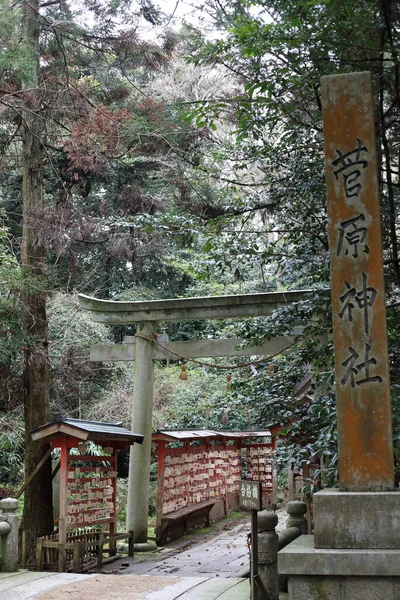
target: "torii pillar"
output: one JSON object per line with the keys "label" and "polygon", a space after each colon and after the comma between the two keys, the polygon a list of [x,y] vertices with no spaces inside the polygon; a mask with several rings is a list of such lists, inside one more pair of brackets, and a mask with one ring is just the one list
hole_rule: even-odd
{"label": "torii pillar", "polygon": [[[152,432],[152,414],[154,382],[153,342],[137,336],[136,341],[136,356],[134,372],[134,382],[132,412],[132,431],[136,428],[144,437],[143,443],[139,451],[135,448],[138,444],[131,446],[130,451],[128,497],[126,521],[127,525],[127,531],[134,531],[134,538],[136,542],[147,542],[149,487],[149,479],[151,456]],[[149,321],[138,322],[137,333],[142,336],[150,337],[156,334],[156,323]]]}
{"label": "torii pillar", "polygon": [[[132,415],[132,430],[144,436],[143,445],[131,448],[129,471],[127,516],[127,531],[133,530],[135,542],[143,543],[147,541],[148,511],[151,454],[152,410],[154,383],[154,359],[177,358],[166,350],[155,351],[153,342],[145,338],[151,338],[155,335],[157,323],[175,321],[255,317],[269,315],[282,306],[305,299],[310,291],[300,291],[280,292],[226,296],[163,300],[144,302],[124,302],[101,300],[78,294],[78,302],[82,308],[90,311],[94,321],[109,324],[123,325],[137,323],[137,336],[134,343],[111,346],[95,346],[90,360],[135,360],[134,385]],[[265,354],[281,351],[290,344],[293,338],[283,336],[276,342],[271,340],[263,347],[238,350],[235,345],[240,344],[241,340],[210,340],[195,342],[182,342],[170,343],[168,347],[190,358],[205,356],[238,356],[248,354]]]}

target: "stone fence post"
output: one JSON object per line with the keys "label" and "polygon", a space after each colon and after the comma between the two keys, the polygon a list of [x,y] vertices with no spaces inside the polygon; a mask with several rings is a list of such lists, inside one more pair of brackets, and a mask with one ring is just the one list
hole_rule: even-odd
{"label": "stone fence post", "polygon": [[292,501],[287,503],[287,510],[289,517],[287,520],[286,525],[287,529],[293,527],[297,527],[300,531],[302,535],[306,535],[308,531],[308,524],[306,518],[304,516],[307,510],[307,507],[305,503],[301,501]]}
{"label": "stone fence post", "polygon": [[265,590],[265,595],[258,594],[259,600],[279,600],[279,586],[277,558],[279,547],[279,539],[278,535],[275,531],[275,527],[278,522],[278,517],[276,513],[264,510],[258,513],[258,574],[261,580]]}
{"label": "stone fence post", "polygon": [[287,529],[281,531],[277,535],[275,528],[278,522],[278,517],[276,513],[264,510],[258,513],[258,575],[262,582],[264,589],[262,593],[258,591],[257,596],[257,600],[279,600],[279,590],[286,587],[286,578],[278,576],[278,551],[280,550],[302,534],[307,534],[307,522],[304,516],[306,512],[307,508],[305,503],[300,501],[293,501],[288,503],[287,510],[289,517],[287,521]]}
{"label": "stone fence post", "polygon": [[18,506],[18,500],[10,498],[7,498],[0,500],[0,510],[3,512],[0,515],[0,571],[11,572],[18,570],[18,517],[16,513]]}

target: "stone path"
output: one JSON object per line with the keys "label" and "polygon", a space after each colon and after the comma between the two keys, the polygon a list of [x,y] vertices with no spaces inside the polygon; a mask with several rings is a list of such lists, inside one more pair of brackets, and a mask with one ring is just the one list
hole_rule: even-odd
{"label": "stone path", "polygon": [[[211,576],[224,578],[237,577],[243,577],[249,570],[249,560],[247,544],[247,534],[250,530],[250,517],[236,522],[227,520],[218,523],[207,533],[201,536],[186,536],[170,544],[162,550],[151,555],[142,556],[136,552],[134,559],[125,558],[114,562],[109,568],[103,569],[103,572],[115,573],[116,569],[125,574],[165,575],[186,576]],[[285,510],[281,509],[277,511],[278,519],[277,531],[285,529],[288,516]]]}
{"label": "stone path", "polygon": [[24,570],[19,570],[18,572],[12,573],[0,573],[0,598],[3,600],[27,600],[32,598],[36,598],[38,594],[54,587],[85,579],[88,576],[84,575],[67,573],[58,574],[60,573],[37,572]]}
{"label": "stone path", "polygon": [[144,574],[154,576],[170,575],[190,577],[195,576],[228,578],[237,576],[241,577],[249,567],[249,561],[248,550],[246,541],[249,528],[248,522],[241,522],[235,525],[228,521],[217,535],[213,532],[203,535],[200,544],[197,536],[189,540],[181,538],[179,545],[174,548],[168,546],[163,550],[152,555],[141,556],[138,552],[133,559],[125,558],[112,563],[112,565],[101,571],[115,573],[116,569],[125,574]]}

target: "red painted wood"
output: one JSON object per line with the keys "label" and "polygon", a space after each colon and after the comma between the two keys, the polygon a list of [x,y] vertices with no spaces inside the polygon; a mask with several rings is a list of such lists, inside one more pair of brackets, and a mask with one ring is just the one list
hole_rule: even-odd
{"label": "red painted wood", "polygon": [[61,451],[60,464],[60,481],[59,504],[59,543],[66,543],[66,536],[67,528],[66,524],[67,520],[67,503],[68,487],[67,480],[68,474],[67,439],[63,438],[60,442]]}

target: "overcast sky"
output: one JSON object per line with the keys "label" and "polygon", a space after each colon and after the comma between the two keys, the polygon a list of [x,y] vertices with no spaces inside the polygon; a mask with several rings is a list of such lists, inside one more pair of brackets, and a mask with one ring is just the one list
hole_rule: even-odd
{"label": "overcast sky", "polygon": [[207,13],[199,9],[199,2],[195,0],[154,0],[155,5],[165,14],[170,18],[168,25],[173,28],[179,28],[182,21],[192,23],[205,31],[209,30],[210,26],[205,25],[205,21],[211,23],[207,17]]}

